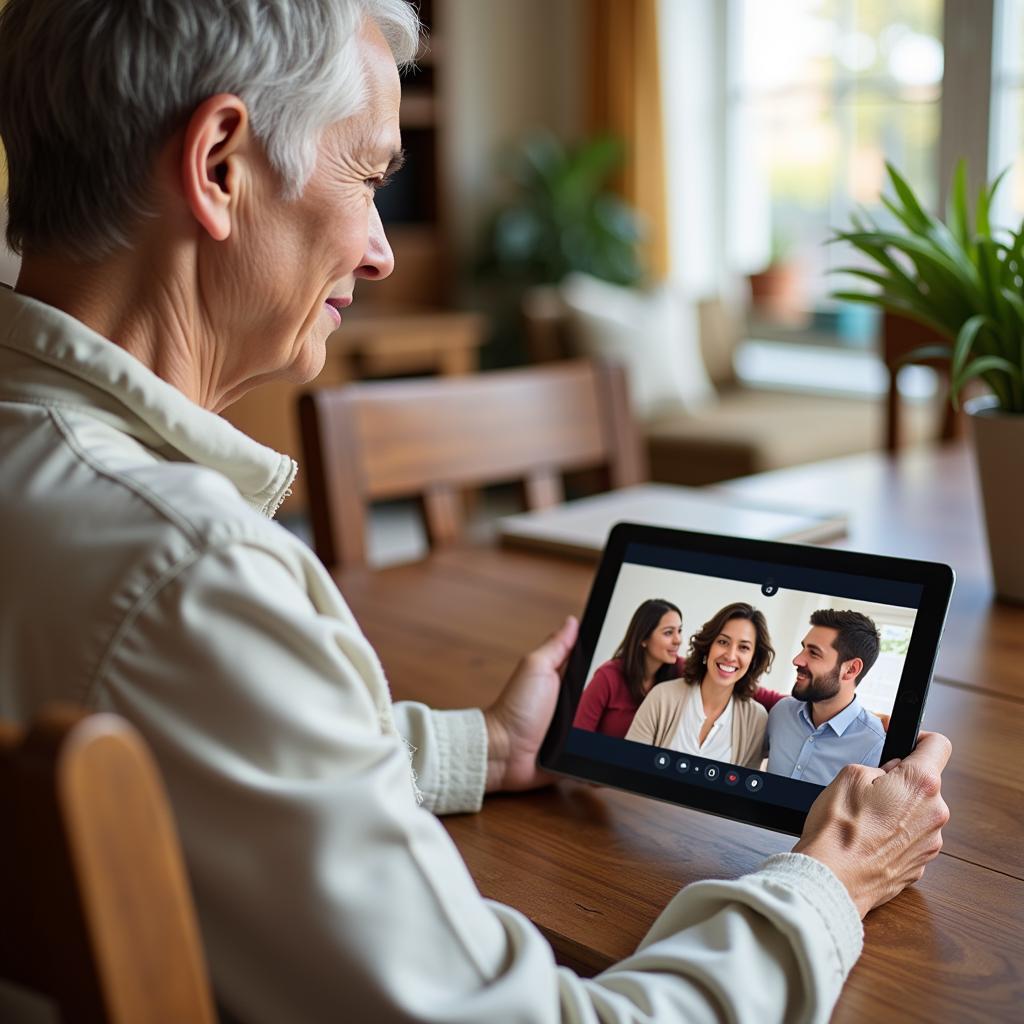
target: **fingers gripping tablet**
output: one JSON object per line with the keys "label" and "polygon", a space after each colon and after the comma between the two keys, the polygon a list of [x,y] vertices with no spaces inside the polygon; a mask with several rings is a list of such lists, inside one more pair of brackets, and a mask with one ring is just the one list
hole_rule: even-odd
{"label": "fingers gripping tablet", "polygon": [[877,766],[913,750],[954,579],[949,566],[804,546],[779,544],[621,524],[610,535],[563,680],[557,711],[539,758],[543,768],[797,834],[815,797],[847,763]]}

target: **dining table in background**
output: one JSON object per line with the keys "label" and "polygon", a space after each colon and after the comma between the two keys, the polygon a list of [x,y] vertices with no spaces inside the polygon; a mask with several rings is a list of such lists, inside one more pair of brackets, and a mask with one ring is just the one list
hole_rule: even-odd
{"label": "dining table in background", "polygon": [[[895,456],[872,453],[768,473],[716,486],[716,493],[783,506],[842,509],[848,516],[848,534],[834,545],[854,550],[948,562],[958,575],[923,725],[949,735],[955,748],[942,785],[951,813],[942,853],[919,883],[867,917],[865,951],[844,987],[834,1021],[1021,1021],[1024,1015],[1024,609],[993,600],[979,498],[969,451],[961,443],[945,447],[913,449]],[[560,962],[591,975],[629,954],[679,887],[701,878],[739,876],[794,842],[787,836],[614,790],[564,779],[541,791],[489,797],[481,813],[443,819],[483,895],[519,908],[549,937]],[[594,565],[544,553],[479,546],[441,550],[419,562],[383,569],[351,569],[335,577],[382,661],[397,699],[418,699],[439,707],[484,706],[495,697],[517,661],[570,613],[581,614]]]}

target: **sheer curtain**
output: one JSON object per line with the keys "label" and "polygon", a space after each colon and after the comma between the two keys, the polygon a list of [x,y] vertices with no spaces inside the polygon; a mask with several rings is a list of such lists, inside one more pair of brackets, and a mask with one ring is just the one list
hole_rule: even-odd
{"label": "sheer curtain", "polygon": [[[736,191],[729,188],[725,158],[727,121],[725,110],[725,3],[721,0],[659,0],[659,37],[665,142],[665,171],[668,182],[666,212],[670,276],[689,295],[700,298],[732,293],[735,282],[729,270],[727,197]],[[739,236],[743,244],[754,249],[745,262],[757,263],[767,251],[767,227],[759,231],[756,215],[761,208],[753,194],[740,192],[740,202],[751,210],[732,211],[747,227]]]}

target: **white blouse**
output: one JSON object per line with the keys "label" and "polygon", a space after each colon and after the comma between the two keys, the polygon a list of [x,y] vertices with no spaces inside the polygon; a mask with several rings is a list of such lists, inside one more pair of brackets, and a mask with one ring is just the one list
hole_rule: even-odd
{"label": "white blouse", "polygon": [[732,738],[733,698],[730,699],[725,709],[711,727],[702,746],[698,740],[707,718],[704,712],[702,699],[699,690],[686,704],[681,717],[679,728],[673,740],[669,745],[670,749],[693,754],[698,754],[703,757],[728,763],[732,763]]}

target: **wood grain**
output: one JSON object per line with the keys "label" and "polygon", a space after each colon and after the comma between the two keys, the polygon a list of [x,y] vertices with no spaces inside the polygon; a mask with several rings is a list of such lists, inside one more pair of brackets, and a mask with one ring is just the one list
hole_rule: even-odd
{"label": "wood grain", "polygon": [[944,832],[946,853],[1024,880],[1024,830],[1020,821],[1024,799],[1024,703],[937,683],[932,684],[924,718],[924,727],[947,734],[953,744],[953,755],[943,775],[943,793],[951,812],[951,820]]}
{"label": "wood grain", "polygon": [[[847,500],[852,532],[844,547],[951,562],[959,575],[957,590],[924,723],[950,736],[955,749],[942,786],[953,817],[944,832],[945,849],[921,883],[867,918],[865,953],[844,990],[833,1020],[1020,1021],[1024,997],[1024,751],[1024,608],[993,603],[969,457],[963,448],[889,458],[874,455],[753,478],[728,488],[774,503],[836,507],[836,497]],[[791,848],[792,838],[613,790],[563,780],[545,792],[489,798],[483,813],[445,820],[483,895],[511,904],[526,913],[550,939],[561,962],[590,975],[629,954],[679,887],[703,877],[733,877],[755,869],[767,854]],[[485,705],[494,698],[519,657],[559,624],[565,614],[581,612],[591,582],[592,566],[531,552],[483,548],[450,548],[416,564],[375,572],[357,569],[337,575],[343,591],[382,658],[397,698],[417,698],[439,706]],[[407,642],[394,643],[397,622]]]}
{"label": "wood grain", "polygon": [[[494,698],[520,656],[537,644],[569,614],[581,612],[593,571],[585,565],[531,553],[493,549],[456,549],[439,553],[427,561],[377,572],[363,571],[339,576],[343,591],[380,656],[397,695],[446,707],[485,704]],[[1015,820],[1024,801],[1024,724],[1024,703],[970,687],[933,682],[923,725],[950,736],[956,754],[946,773],[946,795],[954,816],[945,834],[949,853],[1024,879],[1024,835]],[[398,617],[417,640],[411,645],[392,643]],[[1024,610],[1018,618],[1024,627]]]}
{"label": "wood grain", "polygon": [[451,543],[461,535],[458,490],[490,483],[523,482],[529,507],[546,507],[561,496],[560,474],[571,471],[605,469],[607,485],[616,488],[641,481],[644,471],[639,435],[627,412],[625,377],[621,367],[583,361],[469,376],[366,383],[312,392],[302,397],[300,411],[316,550],[326,565],[355,565],[364,563],[365,509],[373,500],[420,496],[432,547]]}
{"label": "wood grain", "polygon": [[864,954],[850,977],[833,1019],[836,1023],[872,1020],[936,1021],[1020,1021],[1024,998],[1024,982],[1021,922],[1024,918],[1024,883],[943,855],[930,866],[923,881],[866,919]]}

